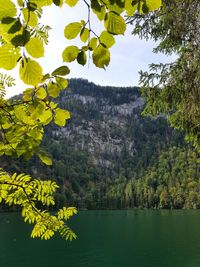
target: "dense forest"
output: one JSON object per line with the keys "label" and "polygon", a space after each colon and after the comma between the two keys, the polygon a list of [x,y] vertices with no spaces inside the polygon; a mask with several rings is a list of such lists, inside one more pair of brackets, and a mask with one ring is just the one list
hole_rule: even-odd
{"label": "dense forest", "polygon": [[119,88],[115,87],[102,87],[81,79],[70,79],[69,90],[63,91],[57,100],[62,108],[70,110],[71,118],[65,127],[61,128],[52,124],[46,127],[42,147],[51,154],[53,161],[53,167],[45,166],[34,156],[29,162],[22,158],[14,160],[9,158],[2,158],[0,166],[9,171],[30,173],[35,177],[42,179],[47,178],[55,179],[61,187],[56,195],[56,205],[59,207],[63,205],[74,205],[79,208],[84,209],[155,208],[179,209],[186,208],[200,208],[200,164],[198,164],[198,156],[189,145],[184,144],[183,133],[173,130],[168,126],[165,118],[161,115],[154,118],[140,116],[144,106],[144,100],[141,95],[138,87]]}

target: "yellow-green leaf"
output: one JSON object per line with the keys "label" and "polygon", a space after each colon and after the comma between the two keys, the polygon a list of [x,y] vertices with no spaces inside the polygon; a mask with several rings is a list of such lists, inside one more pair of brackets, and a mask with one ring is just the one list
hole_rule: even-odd
{"label": "yellow-green leaf", "polygon": [[15,4],[12,1],[8,0],[0,0],[0,20],[2,20],[2,18],[9,17],[13,17],[15,16],[17,12]]}
{"label": "yellow-green leaf", "polygon": [[85,43],[89,38],[90,34],[89,30],[87,28],[83,28],[81,31],[80,35],[80,39],[83,40],[81,41]]}
{"label": "yellow-green leaf", "polygon": [[113,35],[106,31],[103,31],[100,36],[100,40],[101,44],[103,44],[108,48],[112,47],[115,43],[115,39],[114,39]]}
{"label": "yellow-green leaf", "polygon": [[39,63],[36,62],[36,61],[29,59],[31,58],[27,58],[22,60],[21,59],[19,71],[20,78],[25,84],[29,84],[34,86],[38,85],[41,81],[43,76],[42,73],[42,68]]}
{"label": "yellow-green leaf", "polygon": [[46,90],[45,91],[44,87],[39,87],[36,91],[35,96],[36,94],[37,98],[41,99],[45,99],[47,95]]}
{"label": "yellow-green leaf", "polygon": [[28,54],[35,58],[39,58],[44,56],[44,48],[43,43],[39,38],[35,37],[34,37],[32,38],[31,38],[25,46],[26,50],[27,50]]}
{"label": "yellow-green leaf", "polygon": [[47,165],[52,165],[52,159],[47,155],[48,154],[42,151],[41,150],[38,154],[39,157],[42,162]]}
{"label": "yellow-green leaf", "polygon": [[105,68],[105,66],[108,66],[110,61],[110,53],[108,49],[103,47],[101,44],[94,50],[92,57],[93,57],[93,61],[96,66],[100,68]]}
{"label": "yellow-green leaf", "polygon": [[68,39],[72,39],[76,38],[79,33],[80,33],[82,26],[82,24],[78,22],[74,22],[69,24],[65,27],[64,32],[64,36]]}
{"label": "yellow-green leaf", "polygon": [[126,13],[128,16],[132,16],[135,12],[137,9],[138,4],[137,3],[134,5],[132,5],[133,0],[126,0],[125,3],[125,7]]}
{"label": "yellow-green leaf", "polygon": [[60,92],[60,88],[59,87],[56,83],[50,82],[47,87],[48,89],[48,93],[51,97],[55,98],[59,96]]}
{"label": "yellow-green leaf", "polygon": [[149,10],[149,11],[153,11],[156,10],[161,7],[162,3],[162,0],[146,0],[146,4]]}
{"label": "yellow-green leaf", "polygon": [[55,111],[55,115],[54,120],[55,124],[56,124],[60,126],[65,126],[67,118],[68,119],[70,119],[70,115],[69,111],[60,109],[61,108],[57,108]]}
{"label": "yellow-green leaf", "polygon": [[105,19],[104,24],[107,31],[113,34],[119,35],[120,34],[124,34],[124,33],[126,29],[126,24],[122,16],[121,16],[114,12],[109,12],[108,14],[107,12]]}
{"label": "yellow-green leaf", "polygon": [[70,69],[66,66],[62,66],[56,69],[52,72],[52,76],[61,75],[59,76],[64,76],[70,73]]}
{"label": "yellow-green leaf", "polygon": [[38,23],[38,18],[35,12],[30,11],[28,8],[25,8],[22,10],[23,12],[24,19],[27,24],[28,25],[34,27],[36,27]]}
{"label": "yellow-green leaf", "polygon": [[94,50],[97,46],[97,41],[99,40],[95,37],[91,38],[91,39],[89,43],[89,48],[90,50]]}
{"label": "yellow-green leaf", "polygon": [[66,89],[68,86],[68,80],[64,79],[66,78],[60,77],[56,77],[56,82],[60,89],[61,90]]}
{"label": "yellow-green leaf", "polygon": [[13,69],[17,64],[17,60],[19,59],[21,55],[20,54],[20,49],[18,48],[13,47],[11,44],[5,44],[0,47],[0,68],[5,68],[3,69],[9,70]]}
{"label": "yellow-green leaf", "polygon": [[78,2],[80,0],[65,0],[66,3],[71,7],[75,6]]}
{"label": "yellow-green leaf", "polygon": [[74,61],[77,57],[79,52],[79,50],[77,46],[72,46],[74,45],[70,46],[69,46],[65,48],[62,54],[63,61],[66,62],[70,62]]}

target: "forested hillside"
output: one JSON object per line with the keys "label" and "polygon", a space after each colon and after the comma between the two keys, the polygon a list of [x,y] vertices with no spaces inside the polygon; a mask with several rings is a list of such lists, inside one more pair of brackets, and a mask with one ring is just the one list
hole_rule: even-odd
{"label": "forested hillside", "polygon": [[49,167],[42,164],[37,158],[33,158],[28,162],[22,159],[16,160],[6,159],[1,162],[0,166],[8,170],[31,173],[34,177],[56,179],[60,186],[59,193],[57,193],[57,205],[74,205],[80,208],[94,209],[125,208],[141,207],[146,208],[200,208],[200,198],[199,194],[200,188],[200,168],[197,162],[197,156],[191,148],[185,145],[182,134],[169,128],[164,117],[150,118],[140,116],[144,105],[144,100],[140,94],[139,88],[135,87],[120,88],[110,87],[102,87],[81,79],[71,79],[69,89],[63,92],[57,101],[61,102],[61,107],[69,110],[71,114],[71,119],[67,121],[67,125],[62,128],[51,125],[46,127],[46,132],[42,147],[52,155],[53,161],[53,166]]}

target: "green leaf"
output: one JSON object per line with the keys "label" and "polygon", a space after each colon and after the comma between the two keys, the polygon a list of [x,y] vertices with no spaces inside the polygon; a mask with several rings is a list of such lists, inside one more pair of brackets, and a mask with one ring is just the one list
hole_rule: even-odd
{"label": "green leaf", "polygon": [[133,3],[133,0],[126,0],[125,2],[125,6],[126,14],[129,16],[133,16],[133,15],[137,9],[138,4],[136,3],[135,5],[131,4]]}
{"label": "green leaf", "polygon": [[99,0],[91,0],[91,6],[92,10],[97,16],[100,21],[104,20],[106,13],[106,8],[104,4],[103,6],[97,1]]}
{"label": "green leaf", "polygon": [[51,75],[54,76],[59,75],[64,76],[69,74],[70,73],[70,69],[66,66],[62,66],[58,68],[53,71]]}
{"label": "green leaf", "polygon": [[60,109],[61,108],[57,108],[55,111],[55,115],[54,120],[55,124],[56,124],[60,126],[65,126],[67,118],[68,119],[70,119],[70,115],[69,111]]}
{"label": "green leaf", "polygon": [[65,27],[64,32],[64,36],[68,39],[73,39],[77,37],[77,36],[80,32],[82,27],[81,23],[77,22],[74,22],[69,24]]}
{"label": "green leaf", "polygon": [[103,44],[108,48],[112,47],[115,43],[115,39],[114,39],[113,35],[112,35],[108,32],[107,31],[103,31],[100,36],[100,42]]}
{"label": "green leaf", "polygon": [[25,46],[26,50],[27,50],[28,54],[35,58],[39,58],[44,56],[44,48],[43,43],[39,38],[35,37],[34,37],[32,38],[31,38]]}
{"label": "green leaf", "polygon": [[36,94],[37,98],[41,99],[45,99],[47,95],[46,90],[45,91],[44,87],[39,87],[36,91],[35,96]]}
{"label": "green leaf", "polygon": [[29,58],[21,60],[20,65],[19,72],[20,78],[25,84],[29,84],[34,86],[39,85],[37,84],[41,82],[43,76],[42,73],[42,67],[36,61],[32,60]]}
{"label": "green leaf", "polygon": [[97,41],[99,40],[95,37],[91,38],[91,39],[89,43],[89,48],[90,50],[94,50],[97,46]]}
{"label": "green leaf", "polygon": [[23,12],[24,19],[27,24],[28,25],[34,27],[36,27],[38,23],[38,18],[35,12],[30,11],[28,8],[23,8],[22,12]]}
{"label": "green leaf", "polygon": [[15,4],[12,1],[8,0],[0,0],[0,20],[1,20],[6,17],[14,17],[16,15],[17,11]]}
{"label": "green leaf", "polygon": [[[0,34],[2,37],[6,42],[10,42],[16,35],[19,35],[23,33],[23,27],[19,27],[21,28],[17,31],[17,29],[19,25],[19,20],[14,18],[3,18],[0,24]],[[21,23],[20,24],[21,26]]]}
{"label": "green leaf", "polygon": [[42,151],[41,150],[38,154],[39,157],[42,162],[47,165],[52,165],[52,160],[46,152]]}
{"label": "green leaf", "polygon": [[108,49],[103,47],[101,44],[94,50],[92,57],[93,57],[93,61],[96,66],[100,68],[105,68],[105,66],[108,66],[110,61],[110,53]]}
{"label": "green leaf", "polygon": [[31,3],[35,3],[37,6],[38,7],[40,8],[44,6],[48,6],[52,4],[53,2],[53,0],[31,0]]}
{"label": "green leaf", "polygon": [[156,10],[161,7],[162,4],[162,0],[146,0],[146,4],[149,10],[149,12],[152,11]]}
{"label": "green leaf", "polygon": [[124,33],[126,29],[126,24],[123,18],[123,17],[118,14],[114,12],[109,12],[108,14],[107,12],[104,23],[106,30],[112,34],[117,34],[115,35],[123,34],[125,34]]}
{"label": "green leaf", "polygon": [[17,62],[21,55],[20,54],[20,49],[18,48],[13,47],[11,44],[5,44],[0,47],[0,68],[5,68],[3,69],[9,70],[13,69],[17,64]]}
{"label": "green leaf", "polygon": [[86,53],[83,51],[82,51],[78,54],[77,61],[78,63],[84,66],[85,65],[87,60]]}
{"label": "green leaf", "polygon": [[22,34],[17,35],[11,39],[11,43],[16,47],[19,46],[25,46],[26,44],[30,39],[30,32],[28,30],[24,30]]}
{"label": "green leaf", "polygon": [[65,0],[66,3],[71,7],[75,6],[78,2],[80,0]]}
{"label": "green leaf", "polygon": [[63,0],[53,0],[53,2],[56,6],[61,7],[62,7],[63,3]]}
{"label": "green leaf", "polygon": [[79,52],[79,50],[77,46],[72,46],[74,45],[70,46],[69,46],[65,48],[62,54],[63,61],[66,62],[70,62],[74,61],[77,57]]}
{"label": "green leaf", "polygon": [[56,82],[59,87],[60,90],[66,89],[68,86],[68,80],[64,79],[66,78],[60,77],[56,77]]}
{"label": "green leaf", "polygon": [[81,31],[80,35],[80,39],[83,40],[81,41],[85,43],[89,38],[90,34],[89,30],[87,28],[83,28]]}
{"label": "green leaf", "polygon": [[47,87],[48,88],[48,92],[50,96],[54,98],[58,97],[60,93],[60,89],[58,85],[56,83],[50,82]]}

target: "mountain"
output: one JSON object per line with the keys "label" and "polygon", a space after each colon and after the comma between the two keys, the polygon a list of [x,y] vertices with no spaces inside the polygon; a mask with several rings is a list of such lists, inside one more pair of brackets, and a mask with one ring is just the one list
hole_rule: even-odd
{"label": "mountain", "polygon": [[75,205],[79,208],[96,209],[144,207],[142,208],[200,208],[199,190],[200,192],[198,156],[190,147],[185,145],[182,134],[170,128],[167,124],[166,120],[162,115],[155,118],[142,117],[141,113],[145,104],[138,87],[111,87],[99,86],[82,79],[71,79],[67,90],[63,91],[57,101],[61,107],[70,110],[71,118],[65,127],[60,128],[52,124],[46,127],[46,132],[42,145],[52,156],[54,162],[52,167],[42,165],[36,157],[27,162],[21,159],[15,161],[7,159],[0,164],[12,171],[23,171],[41,178],[55,178],[61,187],[56,195],[58,205]]}

